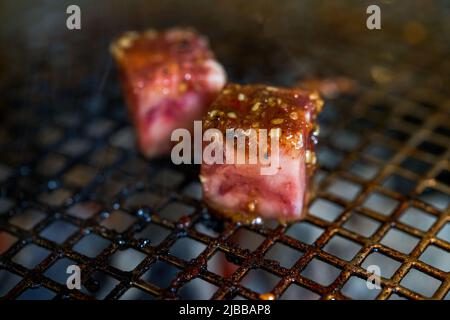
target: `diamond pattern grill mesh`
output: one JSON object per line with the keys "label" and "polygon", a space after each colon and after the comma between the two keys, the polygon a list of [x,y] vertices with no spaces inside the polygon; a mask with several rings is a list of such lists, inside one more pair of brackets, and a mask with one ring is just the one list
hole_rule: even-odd
{"label": "diamond pattern grill mesh", "polygon": [[[448,95],[450,51],[446,47],[410,52],[400,45],[392,50],[391,64],[378,65],[372,51],[377,43],[366,43],[363,50],[356,48],[341,59],[333,59],[329,52],[312,47],[302,49],[303,61],[327,67],[327,73],[348,76],[360,85],[356,92],[328,100],[320,119],[321,131],[318,155],[320,166],[315,178],[315,191],[306,220],[286,226],[269,222],[263,225],[244,226],[212,218],[202,204],[197,166],[173,166],[168,159],[146,161],[135,151],[133,131],[127,120],[115,73],[110,73],[111,61],[107,59],[106,74],[101,80],[72,75],[76,80],[54,93],[48,64],[33,70],[32,87],[21,81],[5,86],[5,98],[1,110],[0,147],[0,296],[6,299],[26,298],[121,299],[140,298],[153,299],[202,298],[225,299],[261,299],[272,293],[274,298],[341,299],[354,298],[375,299],[449,299],[450,285],[450,184],[449,180],[450,100]],[[77,264],[82,270],[82,291],[66,288],[66,266]],[[368,290],[366,286],[371,264],[381,267],[381,290]],[[239,65],[230,68],[236,81],[259,80],[239,77]],[[336,44],[334,54],[342,52]]]}

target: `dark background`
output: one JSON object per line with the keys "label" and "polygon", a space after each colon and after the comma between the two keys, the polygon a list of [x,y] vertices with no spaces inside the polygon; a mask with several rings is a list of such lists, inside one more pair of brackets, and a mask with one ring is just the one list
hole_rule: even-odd
{"label": "dark background", "polygon": [[[256,69],[272,82],[285,82],[308,75],[345,72],[345,66],[335,70],[339,60],[348,61],[355,55],[367,58],[367,63],[357,63],[358,70],[363,76],[374,63],[400,65],[404,60],[403,52],[407,51],[409,70],[422,64],[424,58],[414,56],[425,50],[435,52],[447,47],[450,36],[449,25],[450,7],[448,1],[401,1],[397,0],[375,1],[260,1],[223,0],[213,1],[196,0],[192,1],[123,1],[116,0],[108,1],[2,1],[0,8],[1,27],[0,36],[0,75],[11,76],[20,68],[22,77],[31,78],[32,68],[43,61],[56,71],[51,74],[56,84],[73,78],[72,68],[84,71],[91,75],[104,72],[104,64],[110,58],[106,48],[113,37],[126,30],[154,27],[161,28],[179,25],[193,26],[210,37],[212,45],[222,62],[241,79],[245,76],[251,78]],[[69,4],[79,4],[82,14],[82,31],[70,31],[65,27],[66,9]],[[371,4],[379,4],[382,12],[382,30],[369,31],[366,27],[366,7]],[[279,78],[274,77],[274,68],[279,71],[290,71]],[[324,65],[323,60],[333,60],[333,65]],[[240,70],[234,70],[237,64]]]}

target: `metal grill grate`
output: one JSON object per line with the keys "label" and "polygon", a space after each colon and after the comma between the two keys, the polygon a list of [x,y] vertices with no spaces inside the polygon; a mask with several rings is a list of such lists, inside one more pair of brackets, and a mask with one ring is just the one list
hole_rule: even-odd
{"label": "metal grill grate", "polygon": [[[8,85],[5,105],[1,110],[0,147],[0,295],[7,299],[34,297],[88,299],[166,298],[260,299],[269,292],[276,298],[311,298],[334,299],[358,298],[395,299],[450,299],[450,183],[449,179],[450,101],[447,93],[450,55],[448,49],[413,53],[400,46],[391,66],[377,67],[368,47],[363,51],[354,50],[343,59],[330,59],[330,54],[309,47],[305,57],[326,66],[328,72],[347,75],[361,83],[357,93],[328,101],[320,120],[319,171],[316,175],[316,194],[310,204],[310,212],[305,220],[288,226],[270,223],[260,226],[246,226],[215,220],[202,205],[196,166],[176,167],[166,160],[146,161],[135,151],[133,133],[127,121],[114,74],[103,79],[103,92],[86,100],[84,93],[99,85],[88,77],[56,93],[50,90],[48,66],[35,71],[34,76],[41,85],[32,92],[24,92],[26,85]],[[67,290],[65,268],[72,263],[82,268],[82,291]],[[380,265],[382,274],[381,290],[367,290],[365,281],[372,274],[367,271],[368,265]],[[413,77],[389,79],[394,74],[406,74]],[[365,73],[354,65],[372,69]]]}

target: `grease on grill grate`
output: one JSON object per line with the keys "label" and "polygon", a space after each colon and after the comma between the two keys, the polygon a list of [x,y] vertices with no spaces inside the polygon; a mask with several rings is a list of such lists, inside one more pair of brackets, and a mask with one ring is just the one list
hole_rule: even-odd
{"label": "grease on grill grate", "polygon": [[[9,107],[0,130],[0,179],[0,296],[4,298],[143,299],[176,298],[221,299],[256,299],[269,291],[278,299],[419,299],[424,298],[449,299],[450,282],[449,147],[450,99],[425,84],[430,73],[423,72],[424,80],[399,94],[362,86],[356,94],[328,101],[320,120],[322,130],[318,154],[321,167],[315,179],[318,192],[311,201],[307,219],[287,226],[272,223],[248,227],[213,219],[202,205],[200,185],[197,178],[198,168],[192,166],[176,167],[167,160],[145,161],[135,152],[133,132],[126,121],[121,100],[113,89],[106,92],[111,98],[107,108],[101,105],[89,111],[58,106],[50,120],[48,109],[39,102],[39,95],[35,95],[36,104],[31,107]],[[69,264],[78,264],[82,270],[82,291],[66,289],[65,270]],[[372,265],[381,267],[381,289],[369,290],[366,283]],[[14,87],[9,92],[12,98],[19,96]],[[23,121],[24,110],[32,115]],[[33,121],[42,121],[46,126],[39,126]],[[108,81],[113,88],[115,78]]]}

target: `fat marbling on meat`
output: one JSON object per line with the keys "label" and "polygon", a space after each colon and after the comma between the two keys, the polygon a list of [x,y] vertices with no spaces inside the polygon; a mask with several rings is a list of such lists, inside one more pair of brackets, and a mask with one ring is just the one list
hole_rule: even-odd
{"label": "fat marbling on meat", "polygon": [[122,85],[131,118],[136,130],[139,149],[147,157],[153,157],[167,154],[170,150],[172,145],[170,139],[173,129],[184,128],[192,130],[194,120],[200,120],[205,110],[223,87],[226,81],[226,76],[223,67],[215,60],[206,38],[190,29],[173,28],[165,31],[150,30],[143,32],[127,32],[115,40],[111,46],[111,52],[118,65],[122,81]]}
{"label": "fat marbling on meat", "polygon": [[[323,106],[323,102],[317,93],[295,88],[270,87],[265,85],[250,85],[228,84],[211,106],[203,119],[203,130],[218,129],[222,135],[222,140],[226,139],[226,130],[239,128],[246,132],[250,129],[266,129],[268,134],[266,157],[271,151],[271,139],[278,135],[279,147],[279,161],[275,171],[271,174],[261,174],[261,167],[266,165],[259,160],[253,164],[248,161],[243,164],[235,163],[239,152],[235,143],[234,163],[226,163],[226,148],[223,148],[224,158],[223,163],[202,163],[200,178],[203,188],[204,201],[212,211],[236,220],[250,222],[258,218],[273,218],[282,221],[293,221],[303,217],[310,190],[310,181],[316,165],[315,145],[318,133],[317,116]],[[248,138],[244,156],[249,160],[250,140]]]}

